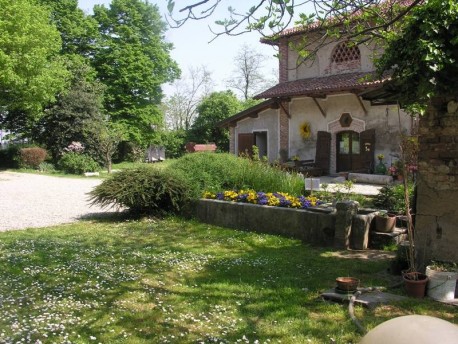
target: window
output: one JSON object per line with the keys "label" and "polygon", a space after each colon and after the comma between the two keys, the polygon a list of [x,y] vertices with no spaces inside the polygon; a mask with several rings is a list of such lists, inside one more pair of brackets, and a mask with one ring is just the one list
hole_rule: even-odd
{"label": "window", "polygon": [[360,51],[357,45],[353,43],[349,42],[342,42],[337,45],[334,50],[332,54],[332,63],[336,63],[339,64],[354,61],[359,61],[361,57]]}

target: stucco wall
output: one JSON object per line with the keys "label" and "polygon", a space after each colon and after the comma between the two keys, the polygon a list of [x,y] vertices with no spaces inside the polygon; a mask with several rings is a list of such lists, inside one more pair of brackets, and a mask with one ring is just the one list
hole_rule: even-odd
{"label": "stucco wall", "polygon": [[253,118],[249,117],[239,121],[234,129],[235,141],[236,141],[234,146],[235,150],[234,153],[238,152],[238,145],[237,138],[239,133],[252,133],[258,131],[267,131],[267,148],[269,161],[273,162],[279,158],[279,121],[278,110],[273,109],[269,109],[260,113],[257,118]]}
{"label": "stucco wall", "polygon": [[[326,131],[332,133],[331,154],[331,172],[335,172],[335,147],[336,133],[343,130],[352,130],[359,132],[369,129],[375,128],[376,132],[375,155],[382,153],[386,157],[385,161],[388,165],[397,158],[392,157],[399,152],[399,117],[401,121],[401,127],[404,132],[410,133],[411,123],[411,117],[402,111],[398,112],[398,106],[371,106],[369,102],[362,101],[367,111],[367,116],[354,94],[341,95],[329,96],[325,99],[316,99],[327,116],[324,117],[317,106],[311,98],[294,98],[289,107],[291,116],[289,129],[290,135],[289,156],[298,155],[302,159],[315,159],[316,135],[317,131]],[[299,127],[306,121],[311,124],[312,138],[305,140],[300,136]],[[348,128],[342,128],[339,122],[342,113],[350,113],[353,119],[352,125]]]}
{"label": "stucco wall", "polygon": [[304,63],[297,63],[301,61],[298,57],[298,53],[294,48],[290,48],[287,55],[288,61],[288,81],[316,77],[321,77],[329,75],[359,71],[369,72],[375,70],[373,62],[374,51],[378,52],[380,50],[373,46],[361,45],[359,47],[361,54],[361,59],[359,65],[343,66],[336,66],[331,63],[331,57],[333,51],[339,42],[329,42],[322,46],[316,55]]}

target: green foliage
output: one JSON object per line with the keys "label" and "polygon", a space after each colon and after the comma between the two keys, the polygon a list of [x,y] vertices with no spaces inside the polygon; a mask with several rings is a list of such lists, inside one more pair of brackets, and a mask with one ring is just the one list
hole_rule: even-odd
{"label": "green foliage", "polygon": [[56,103],[49,107],[33,130],[33,135],[35,140],[45,145],[51,153],[56,162],[66,147],[73,141],[81,142],[88,147],[88,141],[94,141],[98,134],[86,129],[98,126],[103,121],[102,110],[103,85],[95,80],[95,72],[83,59],[75,57],[67,60],[68,69],[72,72],[72,78],[70,87],[68,91],[59,95]]}
{"label": "green foliage", "polygon": [[402,31],[389,36],[388,46],[378,64],[378,70],[382,72],[394,68],[393,78],[403,105],[426,104],[431,97],[438,95],[456,94],[456,86],[458,79],[458,2],[449,0],[429,0],[414,9],[403,23]]}
{"label": "green foliage", "polygon": [[19,154],[19,166],[22,168],[28,168],[35,169],[39,168],[39,165],[44,162],[47,156],[47,152],[45,149],[38,147],[30,147],[28,148],[24,148],[20,149]]}
{"label": "green foliage", "polygon": [[88,155],[75,152],[68,152],[64,153],[58,163],[58,168],[63,171],[70,174],[82,174],[86,172],[92,172],[100,170],[100,165],[91,157]]}
{"label": "green foliage", "polygon": [[107,86],[105,96],[104,106],[110,116],[112,121],[120,125],[128,140],[138,143],[148,143],[154,134],[150,126],[162,124],[162,115],[158,107],[161,101],[162,95],[161,85],[166,82],[170,82],[179,76],[179,70],[177,64],[170,58],[170,52],[172,45],[164,41],[165,24],[161,19],[157,6],[141,0],[113,0],[108,8],[98,5],[94,7],[94,18],[98,21],[101,37],[95,54],[94,63],[100,81]]}
{"label": "green foliage", "polygon": [[61,47],[61,41],[58,30],[49,22],[49,13],[42,7],[29,0],[0,0],[0,86],[0,113],[6,126],[10,129],[26,130],[31,127],[38,116],[43,106],[54,100],[56,94],[64,89],[68,74],[58,54]]}
{"label": "green foliage", "polygon": [[40,172],[54,172],[55,170],[55,166],[52,164],[47,162],[43,162],[39,164],[38,168]]}
{"label": "green foliage", "polygon": [[203,153],[191,153],[171,162],[167,169],[182,171],[186,178],[193,187],[193,196],[196,198],[201,197],[204,191],[219,192],[225,190],[237,190],[249,188],[259,191],[268,192],[286,192],[296,196],[304,193],[304,182],[302,178],[294,174],[290,175],[262,161],[255,161],[245,158],[237,157],[232,154],[226,153]]}
{"label": "green foliage", "polygon": [[[378,208],[386,210],[389,212],[401,214],[405,214],[406,212],[404,196],[404,184],[398,184],[396,185],[388,185],[383,187],[380,191],[375,197],[373,201],[373,205]],[[414,192],[414,184],[409,182],[409,187],[410,203],[412,204]]]}
{"label": "green foliage", "polygon": [[0,167],[3,168],[18,168],[19,166],[19,152],[22,146],[18,145],[8,145],[8,147],[4,149],[0,149]]}
{"label": "green foliage", "polygon": [[78,0],[38,0],[38,3],[48,8],[51,15],[51,19],[60,33],[62,41],[62,46],[61,53],[66,55],[70,54],[74,54],[82,56],[89,56],[94,49],[94,45],[98,36],[97,23],[93,18],[85,14],[83,10],[78,7]]}
{"label": "green foliage", "polygon": [[193,124],[189,133],[189,140],[198,143],[203,143],[214,142],[220,151],[229,151],[229,131],[225,128],[220,128],[215,125],[219,122],[235,114],[241,110],[241,104],[232,91],[224,91],[222,92],[213,92],[202,100],[197,107],[198,115]]}
{"label": "green foliage", "polygon": [[185,146],[187,139],[187,133],[183,130],[176,130],[172,131],[165,131],[161,132],[161,139],[160,143],[165,147],[166,157],[168,159],[181,157],[185,152]]}
{"label": "green foliage", "polygon": [[139,214],[150,214],[179,213],[189,200],[189,188],[186,180],[178,173],[169,170],[167,171],[148,166],[135,169],[130,169],[116,173],[112,178],[106,180],[92,191],[90,193],[92,204],[98,204],[102,206],[115,206],[128,208],[131,212]]}

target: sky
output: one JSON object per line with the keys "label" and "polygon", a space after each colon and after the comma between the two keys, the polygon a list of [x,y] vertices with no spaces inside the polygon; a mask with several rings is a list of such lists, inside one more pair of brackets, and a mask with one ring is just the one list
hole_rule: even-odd
{"label": "sky", "polygon": [[[232,72],[235,68],[234,62],[234,58],[244,43],[247,44],[258,52],[266,56],[263,71],[267,75],[268,79],[275,79],[278,68],[278,60],[274,55],[277,53],[275,49],[269,45],[263,44],[259,42],[261,36],[258,32],[248,33],[234,37],[224,35],[209,43],[214,36],[208,27],[209,24],[215,29],[219,28],[213,24],[215,20],[222,19],[227,17],[227,9],[229,5],[239,10],[247,7],[247,0],[222,0],[217,12],[212,16],[210,20],[194,21],[189,21],[183,26],[177,29],[169,28],[166,34],[166,40],[174,44],[174,48],[171,53],[172,58],[176,61],[184,73],[191,67],[205,66],[212,74],[212,78],[215,83],[215,90],[226,90],[225,80],[229,78]],[[111,0],[79,0],[79,7],[87,13],[92,13],[92,9],[95,4],[103,4],[108,7]],[[167,12],[167,0],[151,0],[148,2],[158,5],[161,15],[164,17]],[[165,85],[164,90],[166,94],[171,92],[171,88]],[[179,5],[180,1],[176,1],[176,8],[180,7]]]}

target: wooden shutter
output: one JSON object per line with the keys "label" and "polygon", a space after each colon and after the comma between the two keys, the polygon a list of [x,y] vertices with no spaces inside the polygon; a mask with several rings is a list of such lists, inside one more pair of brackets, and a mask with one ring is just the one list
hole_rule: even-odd
{"label": "wooden shutter", "polygon": [[375,165],[374,153],[375,145],[375,129],[370,129],[360,133],[361,154],[363,167],[369,173],[373,173]]}
{"label": "wooden shutter", "polygon": [[316,155],[315,156],[315,166],[316,166],[322,169],[324,174],[329,174],[330,168],[331,143],[331,133],[323,131],[318,131],[317,134]]}
{"label": "wooden shutter", "polygon": [[254,150],[252,148],[255,143],[255,138],[254,134],[250,133],[241,133],[239,134],[238,135],[238,155],[243,154],[248,154],[251,158]]}

